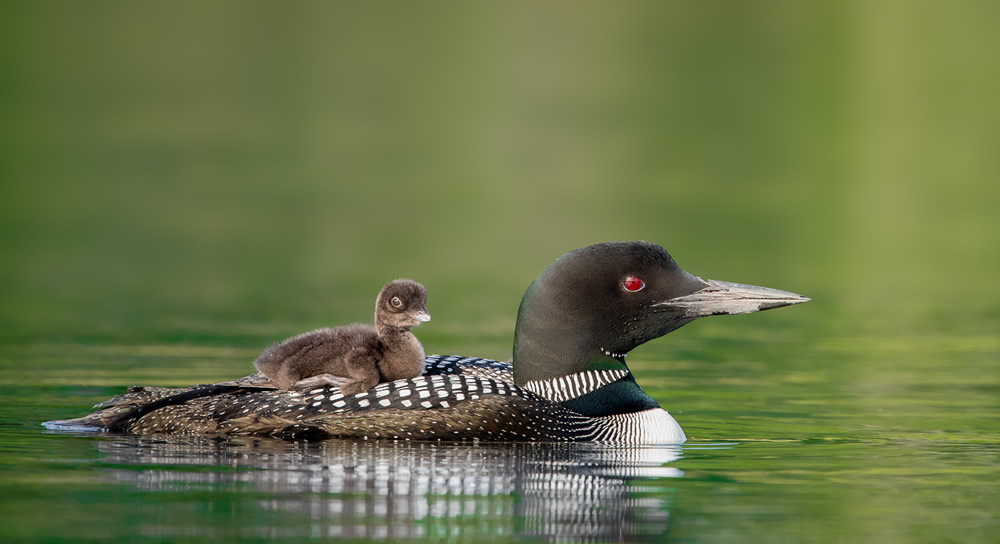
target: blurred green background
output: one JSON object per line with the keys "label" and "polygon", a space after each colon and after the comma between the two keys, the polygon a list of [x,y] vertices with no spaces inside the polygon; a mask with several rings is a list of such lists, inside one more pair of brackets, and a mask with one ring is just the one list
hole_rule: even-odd
{"label": "blurred green background", "polygon": [[[611,239],[647,239],[667,246],[681,265],[697,275],[797,290],[817,299],[805,312],[820,312],[843,326],[929,333],[997,332],[1000,168],[1000,67],[995,26],[1000,6],[992,2],[714,3],[486,3],[10,2],[0,8],[0,44],[2,137],[0,335],[4,342],[150,340],[255,335],[277,322],[284,333],[345,319],[366,320],[379,285],[400,275],[426,283],[435,320],[421,334],[509,336],[522,290],[547,263],[569,249]],[[485,355],[509,357],[509,347],[492,346]]]}
{"label": "blurred green background", "polygon": [[[39,480],[60,483],[35,489],[39,503],[6,501],[0,511],[22,520],[21,536],[43,534],[63,477],[32,463],[57,445],[39,437],[38,420],[82,415],[95,402],[132,383],[183,384],[229,379],[249,373],[254,356],[271,342],[311,328],[370,319],[375,295],[384,281],[405,275],[426,284],[433,321],[415,330],[429,352],[509,358],[516,307],[525,288],[549,261],[571,249],[606,240],[644,239],[663,244],[686,270],[705,277],[775,287],[814,297],[808,305],[747,317],[704,320],[638,349],[630,359],[641,384],[675,414],[695,440],[794,440],[792,450],[758,459],[738,448],[730,458],[688,452],[677,494],[678,535],[714,541],[751,535],[882,541],[995,535],[997,411],[1000,406],[1000,213],[1000,32],[1000,2],[876,2],[357,2],[3,2],[0,9],[0,425],[11,434],[0,464],[22,476],[0,488],[0,496],[19,497]],[[827,441],[864,441],[830,453]]]}

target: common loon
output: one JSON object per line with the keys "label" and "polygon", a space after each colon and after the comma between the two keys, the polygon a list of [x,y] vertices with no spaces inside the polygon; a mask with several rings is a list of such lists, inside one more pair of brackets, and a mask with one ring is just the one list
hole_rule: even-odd
{"label": "common loon", "polygon": [[356,324],[333,328],[324,328],[291,337],[265,350],[255,361],[254,366],[280,388],[301,390],[330,385],[337,386],[344,395],[351,395],[368,390],[378,383],[413,378],[422,374],[425,363],[425,351],[410,329],[431,319],[426,308],[427,291],[422,284],[406,279],[398,279],[385,284],[377,296],[375,307],[375,326]]}
{"label": "common loon", "polygon": [[609,441],[628,443],[682,443],[687,437],[675,419],[639,387],[624,360],[629,351],[700,317],[754,312],[804,302],[810,299],[786,291],[699,278],[682,270],[662,247],[645,241],[600,243],[570,252],[550,264],[526,290],[517,315],[512,363],[471,357],[428,356],[423,376],[383,383],[368,391],[348,396],[329,386],[302,392],[279,391],[261,375],[249,376],[238,381],[181,388],[136,388],[95,406],[99,410],[80,419],[46,422],[48,429],[94,428],[133,434],[269,435],[284,438],[336,438],[424,440]]}

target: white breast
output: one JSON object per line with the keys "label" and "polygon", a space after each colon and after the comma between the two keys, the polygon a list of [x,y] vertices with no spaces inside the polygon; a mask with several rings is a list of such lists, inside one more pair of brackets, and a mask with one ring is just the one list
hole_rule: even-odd
{"label": "white breast", "polygon": [[638,444],[678,444],[686,441],[686,437],[681,427],[669,413],[661,408],[654,408],[647,410],[625,414],[619,414],[594,418],[602,429],[598,439],[604,441],[614,441]]}

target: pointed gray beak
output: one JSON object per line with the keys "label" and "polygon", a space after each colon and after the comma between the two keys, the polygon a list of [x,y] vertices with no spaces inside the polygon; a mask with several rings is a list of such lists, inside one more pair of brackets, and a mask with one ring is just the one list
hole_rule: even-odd
{"label": "pointed gray beak", "polygon": [[430,314],[425,311],[420,311],[415,314],[414,313],[415,320],[416,319],[421,322],[427,322],[431,320],[431,318]]}
{"label": "pointed gray beak", "polygon": [[750,313],[806,302],[811,299],[794,293],[770,288],[713,280],[704,280],[707,286],[693,293],[654,304],[654,306],[671,306],[686,309],[686,317],[694,318],[715,315],[726,315]]}

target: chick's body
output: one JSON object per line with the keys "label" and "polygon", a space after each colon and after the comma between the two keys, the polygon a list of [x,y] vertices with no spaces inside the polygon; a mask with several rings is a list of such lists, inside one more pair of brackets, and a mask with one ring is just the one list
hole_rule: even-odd
{"label": "chick's body", "polygon": [[[268,349],[259,356],[255,363],[256,368],[271,379],[280,389],[291,389],[302,380],[327,374],[345,380],[341,386],[341,391],[348,395],[347,388],[357,393],[374,387],[381,379],[377,364],[384,350],[376,328],[363,324],[353,324],[335,328],[322,328],[290,338]],[[297,388],[308,387],[308,384],[300,384]],[[320,385],[323,380],[317,380],[315,384]]]}
{"label": "chick's body", "polygon": [[382,288],[376,301],[375,325],[353,324],[340,327],[319,329],[289,338],[265,350],[255,361],[255,367],[281,389],[301,389],[326,385],[337,385],[344,395],[356,394],[374,387],[381,381],[414,378],[423,372],[425,355],[422,346],[409,329],[431,318],[426,311],[426,291],[420,283],[403,279],[390,282]]}

